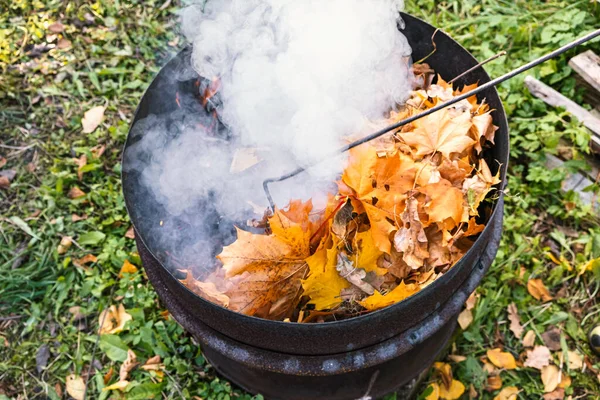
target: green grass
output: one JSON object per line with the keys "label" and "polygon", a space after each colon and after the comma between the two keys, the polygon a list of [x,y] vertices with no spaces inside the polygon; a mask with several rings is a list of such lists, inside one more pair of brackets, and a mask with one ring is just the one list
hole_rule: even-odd
{"label": "green grass", "polygon": [[[19,1],[0,0],[0,154],[8,160],[3,168],[17,171],[9,189],[0,190],[0,398],[59,398],[58,393],[65,391],[65,378],[71,374],[87,375],[95,346],[98,315],[105,307],[122,302],[134,318],[121,334],[102,338],[94,367],[101,370],[89,377],[89,398],[108,398],[111,392],[102,392],[104,373],[120,367],[124,348],[132,348],[141,362],[158,353],[164,359],[166,375],[160,383],[154,374],[138,369],[131,374],[132,387],[125,398],[143,398],[143,393],[170,398],[198,396],[207,399],[252,398],[219,379],[203,357],[194,341],[172,319],[164,320],[156,295],[141,272],[119,279],[118,272],[125,259],[139,265],[133,241],[124,236],[129,226],[120,187],[120,155],[133,112],[143,92],[160,66],[183,46],[184,39],[177,39],[176,2],[99,0],[95,3],[53,0]],[[588,328],[600,321],[598,298],[599,277],[590,271],[579,277],[576,269],[600,255],[600,224],[597,216],[573,194],[559,191],[566,173],[585,167],[581,156],[587,152],[588,132],[563,112],[547,107],[527,93],[521,76],[499,87],[511,126],[511,160],[503,240],[496,261],[477,291],[480,296],[472,326],[455,334],[454,353],[469,356],[466,361],[452,364],[455,377],[478,392],[479,398],[492,399],[498,391],[485,391],[486,376],[479,359],[488,349],[501,346],[519,359],[525,349],[508,329],[507,305],[515,301],[523,323],[539,335],[552,325],[560,327],[564,347],[587,355],[592,366],[600,370],[600,359],[591,353],[584,336]],[[463,1],[441,2],[426,0],[407,3],[410,12],[444,29],[482,60],[504,49],[510,54],[485,68],[496,76],[600,25],[600,4],[588,1]],[[531,72],[581,104],[583,97],[566,62],[582,47]],[[523,367],[500,374],[505,386],[518,386],[521,399],[542,398],[543,388],[538,370]],[[575,398],[599,398],[600,382],[588,371],[566,371],[573,383],[565,392]],[[73,46],[34,54],[48,38],[48,25],[60,20],[66,28],[62,34]],[[107,105],[105,122],[92,134],[82,134],[81,121],[84,112],[95,105]],[[525,285],[529,277],[542,278],[556,298],[545,306],[528,294]],[[573,159],[562,169],[548,170],[545,166],[545,154],[572,153]],[[63,236],[72,236],[76,242],[65,254],[58,255],[57,246]],[[80,182],[74,158],[87,155],[89,165]],[[97,255],[98,261],[83,269],[72,263],[87,254]],[[36,356],[49,350],[48,362],[40,371],[36,371]],[[77,185],[87,196],[73,201],[67,197],[68,191]],[[94,159],[92,149],[101,144],[107,148],[102,156]],[[79,306],[84,318],[75,322],[72,306]],[[547,254],[566,260],[557,266]],[[586,47],[600,52],[598,40]],[[72,214],[88,217],[73,223]]]}

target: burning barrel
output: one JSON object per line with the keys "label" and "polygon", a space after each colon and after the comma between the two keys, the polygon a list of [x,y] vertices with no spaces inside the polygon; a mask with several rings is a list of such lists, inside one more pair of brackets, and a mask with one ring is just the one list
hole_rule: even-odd
{"label": "burning barrel", "polygon": [[[400,303],[357,317],[331,322],[305,324],[266,320],[237,313],[204,300],[184,286],[173,269],[166,267],[167,260],[179,257],[165,244],[185,240],[187,236],[178,234],[196,229],[193,222],[185,218],[173,216],[156,197],[151,188],[152,171],[143,173],[135,165],[141,161],[129,151],[148,135],[159,116],[163,124],[179,124],[181,119],[203,114],[201,123],[211,120],[207,108],[199,106],[197,95],[201,81],[190,65],[191,50],[187,48],[164,66],[144,95],[137,110],[125,148],[123,163],[123,189],[127,208],[135,229],[137,247],[149,279],[163,303],[178,322],[200,342],[205,356],[221,374],[247,391],[275,399],[355,399],[368,396],[375,398],[399,389],[427,369],[445,347],[455,328],[458,313],[493,261],[498,248],[502,229],[503,195],[501,190],[484,217],[486,226],[472,246],[454,266],[428,286]],[[401,28],[413,50],[413,61],[427,57],[427,62],[445,81],[453,78],[479,63],[472,55],[447,35],[415,17],[403,13],[404,24]],[[485,99],[493,111],[494,124],[499,127],[493,147],[484,151],[484,157],[494,174],[498,171],[501,179],[500,190],[505,187],[509,145],[508,128],[503,106],[494,88],[479,96],[480,101]],[[491,79],[480,67],[454,83],[459,86],[474,82],[485,83]],[[226,224],[216,213],[203,213],[217,237]],[[144,158],[162,157],[149,150]],[[169,227],[169,238],[165,238],[165,227]],[[214,129],[220,129],[216,117]]]}

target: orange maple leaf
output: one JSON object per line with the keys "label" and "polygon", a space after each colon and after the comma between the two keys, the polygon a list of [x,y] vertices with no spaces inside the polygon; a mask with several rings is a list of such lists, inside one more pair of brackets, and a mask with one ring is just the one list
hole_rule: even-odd
{"label": "orange maple leaf", "polygon": [[453,186],[448,180],[440,180],[439,182],[427,185],[418,190],[427,195],[427,202],[425,206],[425,211],[429,218],[428,225],[435,222],[442,222],[448,231],[453,228],[463,221],[463,215],[465,207],[465,203],[462,191]]}
{"label": "orange maple leaf", "polygon": [[[269,221],[273,235],[252,234],[237,228],[237,240],[232,244],[225,247],[217,257],[222,261],[227,278],[238,277],[239,283],[225,292],[230,299],[229,306],[232,310],[271,319],[278,319],[287,314],[294,308],[299,298],[301,281],[309,270],[305,260],[310,254],[310,230],[306,231],[301,226],[309,226],[305,222],[312,207],[303,207],[305,218],[300,218],[298,213],[288,210],[287,214],[277,209]],[[298,222],[291,221],[288,214]]]}
{"label": "orange maple leaf", "polygon": [[461,153],[473,146],[475,142],[468,134],[472,124],[471,116],[470,112],[462,112],[454,115],[458,110],[452,110],[444,109],[418,120],[414,124],[416,128],[414,131],[400,133],[398,134],[405,142],[416,150],[415,156],[424,156],[438,152],[449,158],[452,153]]}
{"label": "orange maple leaf", "polygon": [[[340,187],[340,193],[353,196],[361,202],[368,216],[373,229],[371,230],[375,244],[380,250],[387,253],[391,251],[390,233],[396,229],[396,219],[404,208],[404,202],[407,192],[413,188],[417,169],[413,161],[409,157],[399,153],[390,156],[378,157],[375,149],[368,145],[353,149],[350,154],[348,167],[345,169]],[[347,188],[352,189],[352,193],[347,193]]]}

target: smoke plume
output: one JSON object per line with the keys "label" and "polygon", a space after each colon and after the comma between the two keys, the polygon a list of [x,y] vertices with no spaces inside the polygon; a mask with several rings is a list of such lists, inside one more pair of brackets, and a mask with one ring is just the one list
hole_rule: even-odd
{"label": "smoke plume", "polygon": [[[156,198],[174,217],[182,218],[196,229],[193,244],[180,240],[180,231],[176,243],[187,243],[179,252],[193,254],[199,243],[210,240],[211,232],[201,232],[207,218],[214,213],[234,221],[245,220],[257,206],[268,206],[262,190],[262,181],[328,156],[347,141],[375,130],[377,122],[407,98],[412,84],[409,60],[411,49],[398,28],[402,0],[210,0],[195,2],[181,11],[182,31],[193,47],[192,66],[203,77],[220,80],[218,115],[232,134],[226,139],[209,137],[199,128],[198,117],[182,112],[177,123],[167,123],[155,115],[137,124],[133,133],[144,136],[129,153],[137,160],[135,165]],[[292,198],[320,197],[329,190],[331,183],[342,170],[345,157],[329,157],[328,161],[289,181],[273,186],[275,200],[281,208]],[[217,210],[203,207],[208,197]]]}

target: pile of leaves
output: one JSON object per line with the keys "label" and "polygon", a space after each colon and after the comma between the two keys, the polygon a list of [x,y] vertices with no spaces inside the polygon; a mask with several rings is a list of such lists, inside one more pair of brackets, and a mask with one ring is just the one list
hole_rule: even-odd
{"label": "pile of leaves", "polygon": [[[262,221],[266,234],[256,234],[237,228],[237,239],[217,256],[223,266],[201,281],[197,280],[189,270],[183,282],[200,296],[235,311],[264,318],[302,322],[323,321],[351,316],[379,309],[401,301],[427,286],[455,264],[472,245],[472,237],[482,231],[485,226],[478,223],[480,204],[500,179],[492,174],[482,155],[483,147],[493,143],[495,131],[489,106],[473,97],[418,120],[382,138],[353,149],[338,184],[338,194],[330,196],[325,210],[314,213],[311,201],[292,200],[286,209],[277,209]],[[399,121],[477,87],[473,85],[457,90],[438,76],[437,83],[413,91],[412,96],[398,112],[392,112],[385,124]],[[428,65],[417,65],[414,72],[423,72],[421,82],[427,83]]]}

